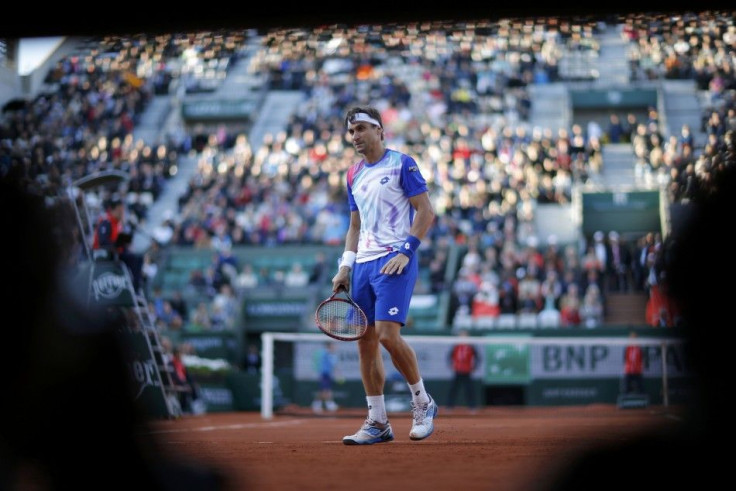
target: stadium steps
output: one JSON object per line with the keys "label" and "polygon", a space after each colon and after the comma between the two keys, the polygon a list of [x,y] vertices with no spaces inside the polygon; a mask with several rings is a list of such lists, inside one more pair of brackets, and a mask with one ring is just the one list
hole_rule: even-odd
{"label": "stadium steps", "polygon": [[684,124],[689,124],[695,143],[695,149],[702,148],[706,141],[707,136],[701,129],[701,118],[704,110],[696,84],[693,80],[663,80],[662,85],[663,103],[667,135],[679,135]]}
{"label": "stadium steps", "polygon": [[530,117],[530,122],[532,126],[543,128],[552,128],[555,132],[560,128],[570,128],[572,119],[571,104],[567,83],[551,83],[549,84],[529,84],[529,89],[532,106]]}
{"label": "stadium steps", "polygon": [[168,217],[174,217],[178,209],[178,199],[187,189],[190,179],[197,172],[197,162],[195,157],[181,154],[179,164],[179,170],[176,176],[170,179],[161,195],[150,207],[146,219],[138,227],[134,236],[131,248],[134,252],[143,253],[150,247],[151,241],[155,238],[161,242],[166,243],[159,235],[159,228]]}
{"label": "stadium steps", "polygon": [[165,126],[166,121],[173,108],[170,95],[155,95],[151,100],[149,104],[141,115],[140,121],[134,129],[134,137],[135,141],[142,140],[148,145],[154,146],[161,138],[161,134],[162,130]]}
{"label": "stadium steps", "polygon": [[596,86],[627,86],[629,83],[629,73],[630,71],[626,55],[627,43],[621,36],[621,31],[622,25],[618,24],[614,25],[608,25],[599,33],[597,37],[600,49],[596,67],[599,75],[596,81]]}
{"label": "stadium steps", "polygon": [[262,96],[267,85],[268,77],[267,73],[256,71],[252,64],[252,60],[260,48],[260,37],[256,36],[252,36],[242,48],[239,53],[238,59],[230,67],[226,77],[215,91],[213,97],[220,99],[231,100]]}
{"label": "stadium steps", "polygon": [[631,143],[621,143],[619,144],[607,144],[602,147],[602,156],[603,166],[599,176],[601,184],[607,189],[617,191],[628,191],[637,187],[634,167],[635,157]]}
{"label": "stadium steps", "polygon": [[626,293],[610,292],[606,294],[606,310],[604,319],[604,323],[608,325],[616,325],[627,326],[625,325],[640,326],[646,323],[646,314],[647,294],[643,292],[632,292]]}
{"label": "stadium steps", "polygon": [[306,97],[304,92],[300,91],[280,91],[272,90],[267,93],[265,100],[256,120],[249,134],[249,139],[251,146],[255,151],[261,147],[266,134],[271,134],[275,136],[277,133],[284,130],[292,114],[297,111]]}

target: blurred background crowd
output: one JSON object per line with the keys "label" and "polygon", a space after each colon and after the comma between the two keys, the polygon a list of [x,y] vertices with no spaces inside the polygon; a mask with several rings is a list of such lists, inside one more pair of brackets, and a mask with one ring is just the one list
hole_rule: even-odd
{"label": "blurred background crowd", "polygon": [[[237,255],[242,248],[299,245],[341,246],[347,226],[348,213],[344,174],[360,158],[344,135],[344,113],[351,105],[370,104],[381,109],[388,145],[417,157],[439,216],[421,248],[425,273],[415,292],[430,295],[450,292],[452,302],[444,320],[448,330],[503,316],[528,314],[548,326],[589,328],[606,324],[610,293],[639,293],[647,298],[640,317],[641,325],[676,326],[679,312],[668,302],[660,273],[669,230],[662,228],[633,237],[605,229],[571,242],[535,229],[539,206],[571,204],[577,191],[595,186],[606,169],[602,148],[609,144],[630,144],[635,187],[661,190],[669,204],[686,204],[704,192],[734,156],[736,120],[736,29],[733,12],[707,11],[674,14],[631,14],[602,19],[534,18],[468,22],[427,21],[418,23],[114,35],[71,40],[31,96],[5,101],[0,119],[0,173],[20,175],[29,189],[51,198],[64,195],[76,181],[97,172],[122,171],[130,177],[121,185],[101,189],[87,198],[101,213],[114,198],[125,202],[126,225],[143,240],[137,251],[142,257],[140,293],[146,296],[160,331],[175,338],[178,331],[242,330],[241,299],[253,290],[328,286],[334,258],[318,253],[306,268],[300,261],[271,269],[259,267]],[[601,36],[614,27],[625,50],[628,83],[694,80],[700,108],[695,125],[685,124],[673,132],[655,105],[641,112],[608,112],[606,121],[575,122],[566,127],[538,126],[532,119],[535,86],[596,80],[594,62],[601,48]],[[185,122],[173,108],[237,83],[261,102],[272,92],[298,93],[298,102],[284,111],[281,124],[267,128],[257,122],[273,108],[261,104],[247,120]],[[182,247],[209,251],[211,264],[192,268],[177,289],[162,287],[169,251]],[[446,274],[454,247],[461,251]],[[74,263],[78,249],[70,248],[70,262]]]}

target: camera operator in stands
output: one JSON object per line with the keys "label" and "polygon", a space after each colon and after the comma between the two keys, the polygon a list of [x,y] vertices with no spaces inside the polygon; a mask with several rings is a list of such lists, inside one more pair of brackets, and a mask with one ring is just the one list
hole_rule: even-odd
{"label": "camera operator in stands", "polygon": [[131,273],[134,290],[138,293],[142,291],[142,276],[143,256],[135,253],[130,250],[134,231],[130,225],[125,219],[125,204],[119,196],[114,195],[106,202],[105,211],[100,217],[95,227],[93,246],[94,251],[107,251],[106,259],[119,259],[127,266]]}

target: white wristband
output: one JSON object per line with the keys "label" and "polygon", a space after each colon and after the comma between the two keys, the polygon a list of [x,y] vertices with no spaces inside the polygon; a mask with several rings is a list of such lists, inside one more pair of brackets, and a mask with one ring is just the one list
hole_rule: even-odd
{"label": "white wristband", "polygon": [[339,266],[340,268],[346,266],[352,269],[355,262],[356,257],[356,253],[352,251],[344,251]]}

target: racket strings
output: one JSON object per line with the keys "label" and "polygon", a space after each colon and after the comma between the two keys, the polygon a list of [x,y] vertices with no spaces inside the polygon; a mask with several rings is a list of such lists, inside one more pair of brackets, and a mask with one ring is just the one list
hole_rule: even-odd
{"label": "racket strings", "polygon": [[363,313],[346,301],[341,299],[333,299],[322,304],[317,312],[317,320],[322,327],[328,331],[340,336],[353,337],[360,335],[366,329],[366,320]]}

